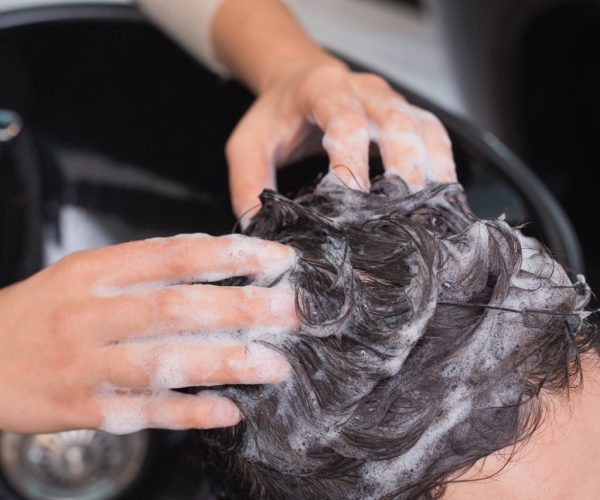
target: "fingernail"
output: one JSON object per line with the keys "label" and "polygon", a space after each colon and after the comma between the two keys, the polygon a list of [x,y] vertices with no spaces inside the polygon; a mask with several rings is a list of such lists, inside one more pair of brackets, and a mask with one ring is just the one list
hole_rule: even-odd
{"label": "fingernail", "polygon": [[226,427],[236,425],[241,421],[242,417],[241,413],[237,406],[231,401],[221,397],[215,404],[212,411],[215,423],[215,427]]}

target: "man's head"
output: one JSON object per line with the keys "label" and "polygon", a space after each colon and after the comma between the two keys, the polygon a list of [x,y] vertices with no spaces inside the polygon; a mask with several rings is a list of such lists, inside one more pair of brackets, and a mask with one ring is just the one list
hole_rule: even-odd
{"label": "man's head", "polygon": [[501,220],[481,221],[470,212],[459,184],[437,185],[411,195],[398,178],[384,177],[374,182],[371,193],[352,192],[329,175],[310,193],[292,201],[271,191],[263,193],[263,207],[248,231],[252,235],[285,243],[297,250],[298,262],[289,275],[279,277],[271,286],[290,284],[296,292],[300,330],[270,345],[284,354],[294,370],[290,380],[277,386],[225,387],[222,392],[237,403],[245,416],[244,424],[233,430],[204,434],[204,440],[220,450],[251,492],[249,496],[264,498],[408,498],[433,496],[442,489],[449,476],[496,451],[521,441],[533,431],[543,411],[537,396],[541,390],[564,391],[575,382],[580,354],[598,344],[598,331],[586,321],[589,290],[582,278],[573,286],[565,272],[533,238],[527,238]]}

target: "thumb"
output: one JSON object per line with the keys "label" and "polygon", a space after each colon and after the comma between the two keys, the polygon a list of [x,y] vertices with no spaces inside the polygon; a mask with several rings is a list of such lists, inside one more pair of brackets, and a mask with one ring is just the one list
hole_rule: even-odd
{"label": "thumb", "polygon": [[234,131],[226,145],[226,154],[229,172],[229,185],[234,213],[239,220],[242,229],[246,228],[260,208],[259,196],[265,188],[276,189],[275,168],[275,149],[272,145],[272,135],[268,130],[250,126],[248,123],[241,122]]}

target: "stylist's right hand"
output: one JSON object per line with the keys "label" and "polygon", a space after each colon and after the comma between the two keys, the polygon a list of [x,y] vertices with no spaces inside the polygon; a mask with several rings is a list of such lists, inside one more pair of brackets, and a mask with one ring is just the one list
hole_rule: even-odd
{"label": "stylist's right hand", "polygon": [[180,393],[170,390],[179,387],[236,383],[251,384],[280,382],[288,376],[289,365],[278,353],[247,341],[248,332],[263,328],[272,335],[294,329],[297,323],[292,290],[283,287],[265,288],[257,286],[231,287],[189,283],[210,282],[236,276],[270,280],[294,265],[293,250],[280,244],[237,235],[221,237],[190,235],[141,241],[72,254],[28,279],[0,291],[0,430],[24,433],[41,433],[83,428],[98,428],[117,433],[131,432],[144,428],[186,429],[231,426],[241,421],[240,413],[232,402],[210,391],[194,395]]}

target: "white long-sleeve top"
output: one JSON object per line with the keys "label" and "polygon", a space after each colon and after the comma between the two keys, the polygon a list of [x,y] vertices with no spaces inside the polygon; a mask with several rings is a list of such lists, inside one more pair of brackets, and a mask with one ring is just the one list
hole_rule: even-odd
{"label": "white long-sleeve top", "polygon": [[211,35],[214,18],[219,7],[224,0],[136,0],[138,6],[151,20],[192,55],[211,70],[222,76],[227,76],[229,72],[225,66],[219,61],[216,55]]}

